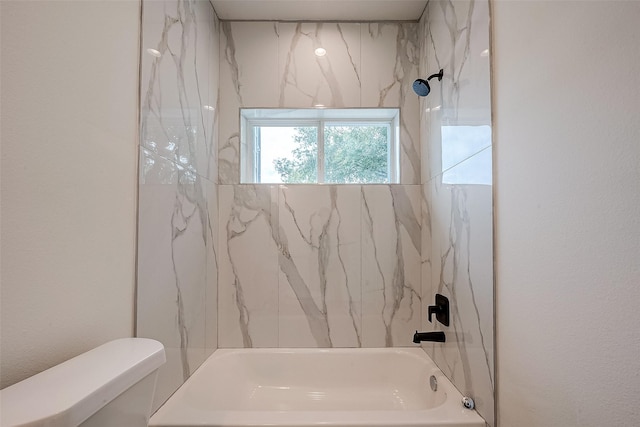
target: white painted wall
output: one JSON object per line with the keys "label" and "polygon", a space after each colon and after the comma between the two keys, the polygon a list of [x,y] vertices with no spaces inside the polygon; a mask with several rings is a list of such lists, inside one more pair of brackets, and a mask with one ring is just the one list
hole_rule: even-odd
{"label": "white painted wall", "polygon": [[582,2],[498,1],[493,2],[495,126],[498,396],[498,417],[500,427],[559,426],[640,426],[640,303],[640,24],[640,2],[586,1]]}
{"label": "white painted wall", "polygon": [[137,134],[138,54],[140,6],[138,1],[3,1],[1,5],[2,101],[2,195],[1,346],[0,387],[4,387],[114,338],[131,336],[133,332]]}

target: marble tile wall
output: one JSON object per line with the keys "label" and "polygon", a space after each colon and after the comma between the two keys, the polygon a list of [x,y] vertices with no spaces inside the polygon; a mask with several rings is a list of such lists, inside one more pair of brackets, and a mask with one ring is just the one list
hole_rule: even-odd
{"label": "marble tile wall", "polygon": [[[220,88],[223,105],[220,112],[219,174],[220,232],[219,269],[219,346],[224,347],[363,347],[411,345],[412,332],[419,327],[421,307],[420,290],[420,234],[421,220],[419,118],[417,97],[410,95],[411,83],[418,76],[418,24],[358,23],[222,22]],[[321,185],[239,185],[239,108],[309,108],[320,104],[327,107],[401,107],[400,183],[408,185]],[[327,55],[319,58],[313,53],[316,47],[325,47]]]}
{"label": "marble tile wall", "polygon": [[[221,55],[220,78],[221,97],[224,101],[220,114],[219,177],[221,184],[236,184],[240,182],[239,157],[239,108],[310,108],[320,104],[327,107],[401,107],[400,184],[420,184],[419,104],[411,89],[411,84],[417,77],[419,59],[418,38],[418,25],[414,23],[311,23],[281,22],[223,22],[221,34]],[[314,49],[321,46],[328,50],[324,57],[315,56]]]}
{"label": "marble tile wall", "polygon": [[420,262],[421,193],[419,185],[220,185],[219,203],[220,207],[219,292],[219,347],[374,347],[411,345],[413,331],[419,327],[421,315]]}
{"label": "marble tile wall", "polygon": [[[423,346],[461,391],[474,397],[481,415],[493,426],[493,292],[490,170],[491,144],[476,140],[443,148],[445,136],[456,127],[490,126],[488,47],[488,7],[485,1],[431,2],[421,24],[218,22],[208,2],[174,0],[162,2],[143,1],[138,277],[138,335],[159,339],[166,345],[169,359],[159,379],[155,408],[179,386],[216,347],[366,347],[411,345],[412,331],[426,329],[426,309],[437,291],[451,297],[453,321],[445,346]],[[239,185],[239,107],[312,107],[317,104],[339,107],[401,107],[401,185]],[[427,99],[419,99],[410,91],[413,80],[443,67],[446,76]],[[321,45],[329,51],[324,59],[313,56],[313,48]],[[469,182],[468,177],[478,173],[483,176]]]}
{"label": "marble tile wall", "polygon": [[138,244],[137,310],[137,336],[157,339],[164,344],[168,361],[160,370],[154,402],[154,411],[166,400],[217,347],[217,183],[218,69],[219,23],[209,1],[180,0],[152,1],[143,0],[141,58],[141,84]]}
{"label": "marble tile wall", "polygon": [[[494,425],[494,346],[492,222],[491,117],[489,62],[489,9],[487,0],[431,1],[420,24],[420,74],[426,76],[444,68],[444,77],[441,83],[433,82],[431,95],[421,99],[421,114],[423,218],[422,235],[422,267],[423,325],[428,325],[429,330],[443,330],[448,335],[446,344],[422,344],[425,350],[462,393],[475,399],[477,410],[490,427]],[[450,327],[428,323],[426,319],[427,306],[433,303],[436,293],[444,294],[450,299],[452,322]]]}

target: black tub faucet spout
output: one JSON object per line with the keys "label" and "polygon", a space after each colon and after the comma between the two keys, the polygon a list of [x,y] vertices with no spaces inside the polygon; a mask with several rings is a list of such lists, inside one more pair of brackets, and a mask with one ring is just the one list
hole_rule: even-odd
{"label": "black tub faucet spout", "polygon": [[432,332],[420,332],[416,331],[413,337],[413,342],[417,344],[423,341],[440,342],[446,342],[446,338],[444,332],[440,331]]}

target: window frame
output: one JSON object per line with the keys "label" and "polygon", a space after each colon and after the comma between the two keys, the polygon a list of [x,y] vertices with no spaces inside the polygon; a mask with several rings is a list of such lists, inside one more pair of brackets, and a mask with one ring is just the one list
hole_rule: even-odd
{"label": "window frame", "polygon": [[[387,182],[364,183],[358,185],[379,185],[399,183],[399,122],[400,108],[363,109],[333,109],[327,118],[323,113],[327,110],[312,109],[318,111],[318,117],[289,117],[285,118],[267,117],[246,117],[241,111],[241,183],[266,184],[279,184],[275,182],[260,182],[260,154],[261,150],[259,136],[255,132],[255,128],[266,127],[315,127],[317,131],[317,169],[316,182],[307,184],[324,184],[335,185],[351,183],[326,183],[325,178],[325,153],[324,149],[325,141],[324,132],[326,126],[361,126],[368,125],[386,126],[388,138],[387,163]],[[394,111],[393,115],[387,113],[387,117],[355,117],[345,114],[343,116],[334,112],[349,112],[356,110],[362,115],[366,114],[365,111]],[[245,109],[249,111],[272,111],[276,114],[280,111],[292,111],[283,109]],[[308,116],[310,111],[303,109],[304,114]]]}

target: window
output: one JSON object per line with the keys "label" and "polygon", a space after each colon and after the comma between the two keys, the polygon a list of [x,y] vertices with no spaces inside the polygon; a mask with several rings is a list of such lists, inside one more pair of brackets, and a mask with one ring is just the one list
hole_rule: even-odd
{"label": "window", "polygon": [[399,109],[316,109],[295,110],[273,109],[241,109],[241,129],[242,183],[398,183],[397,149],[399,120]]}

